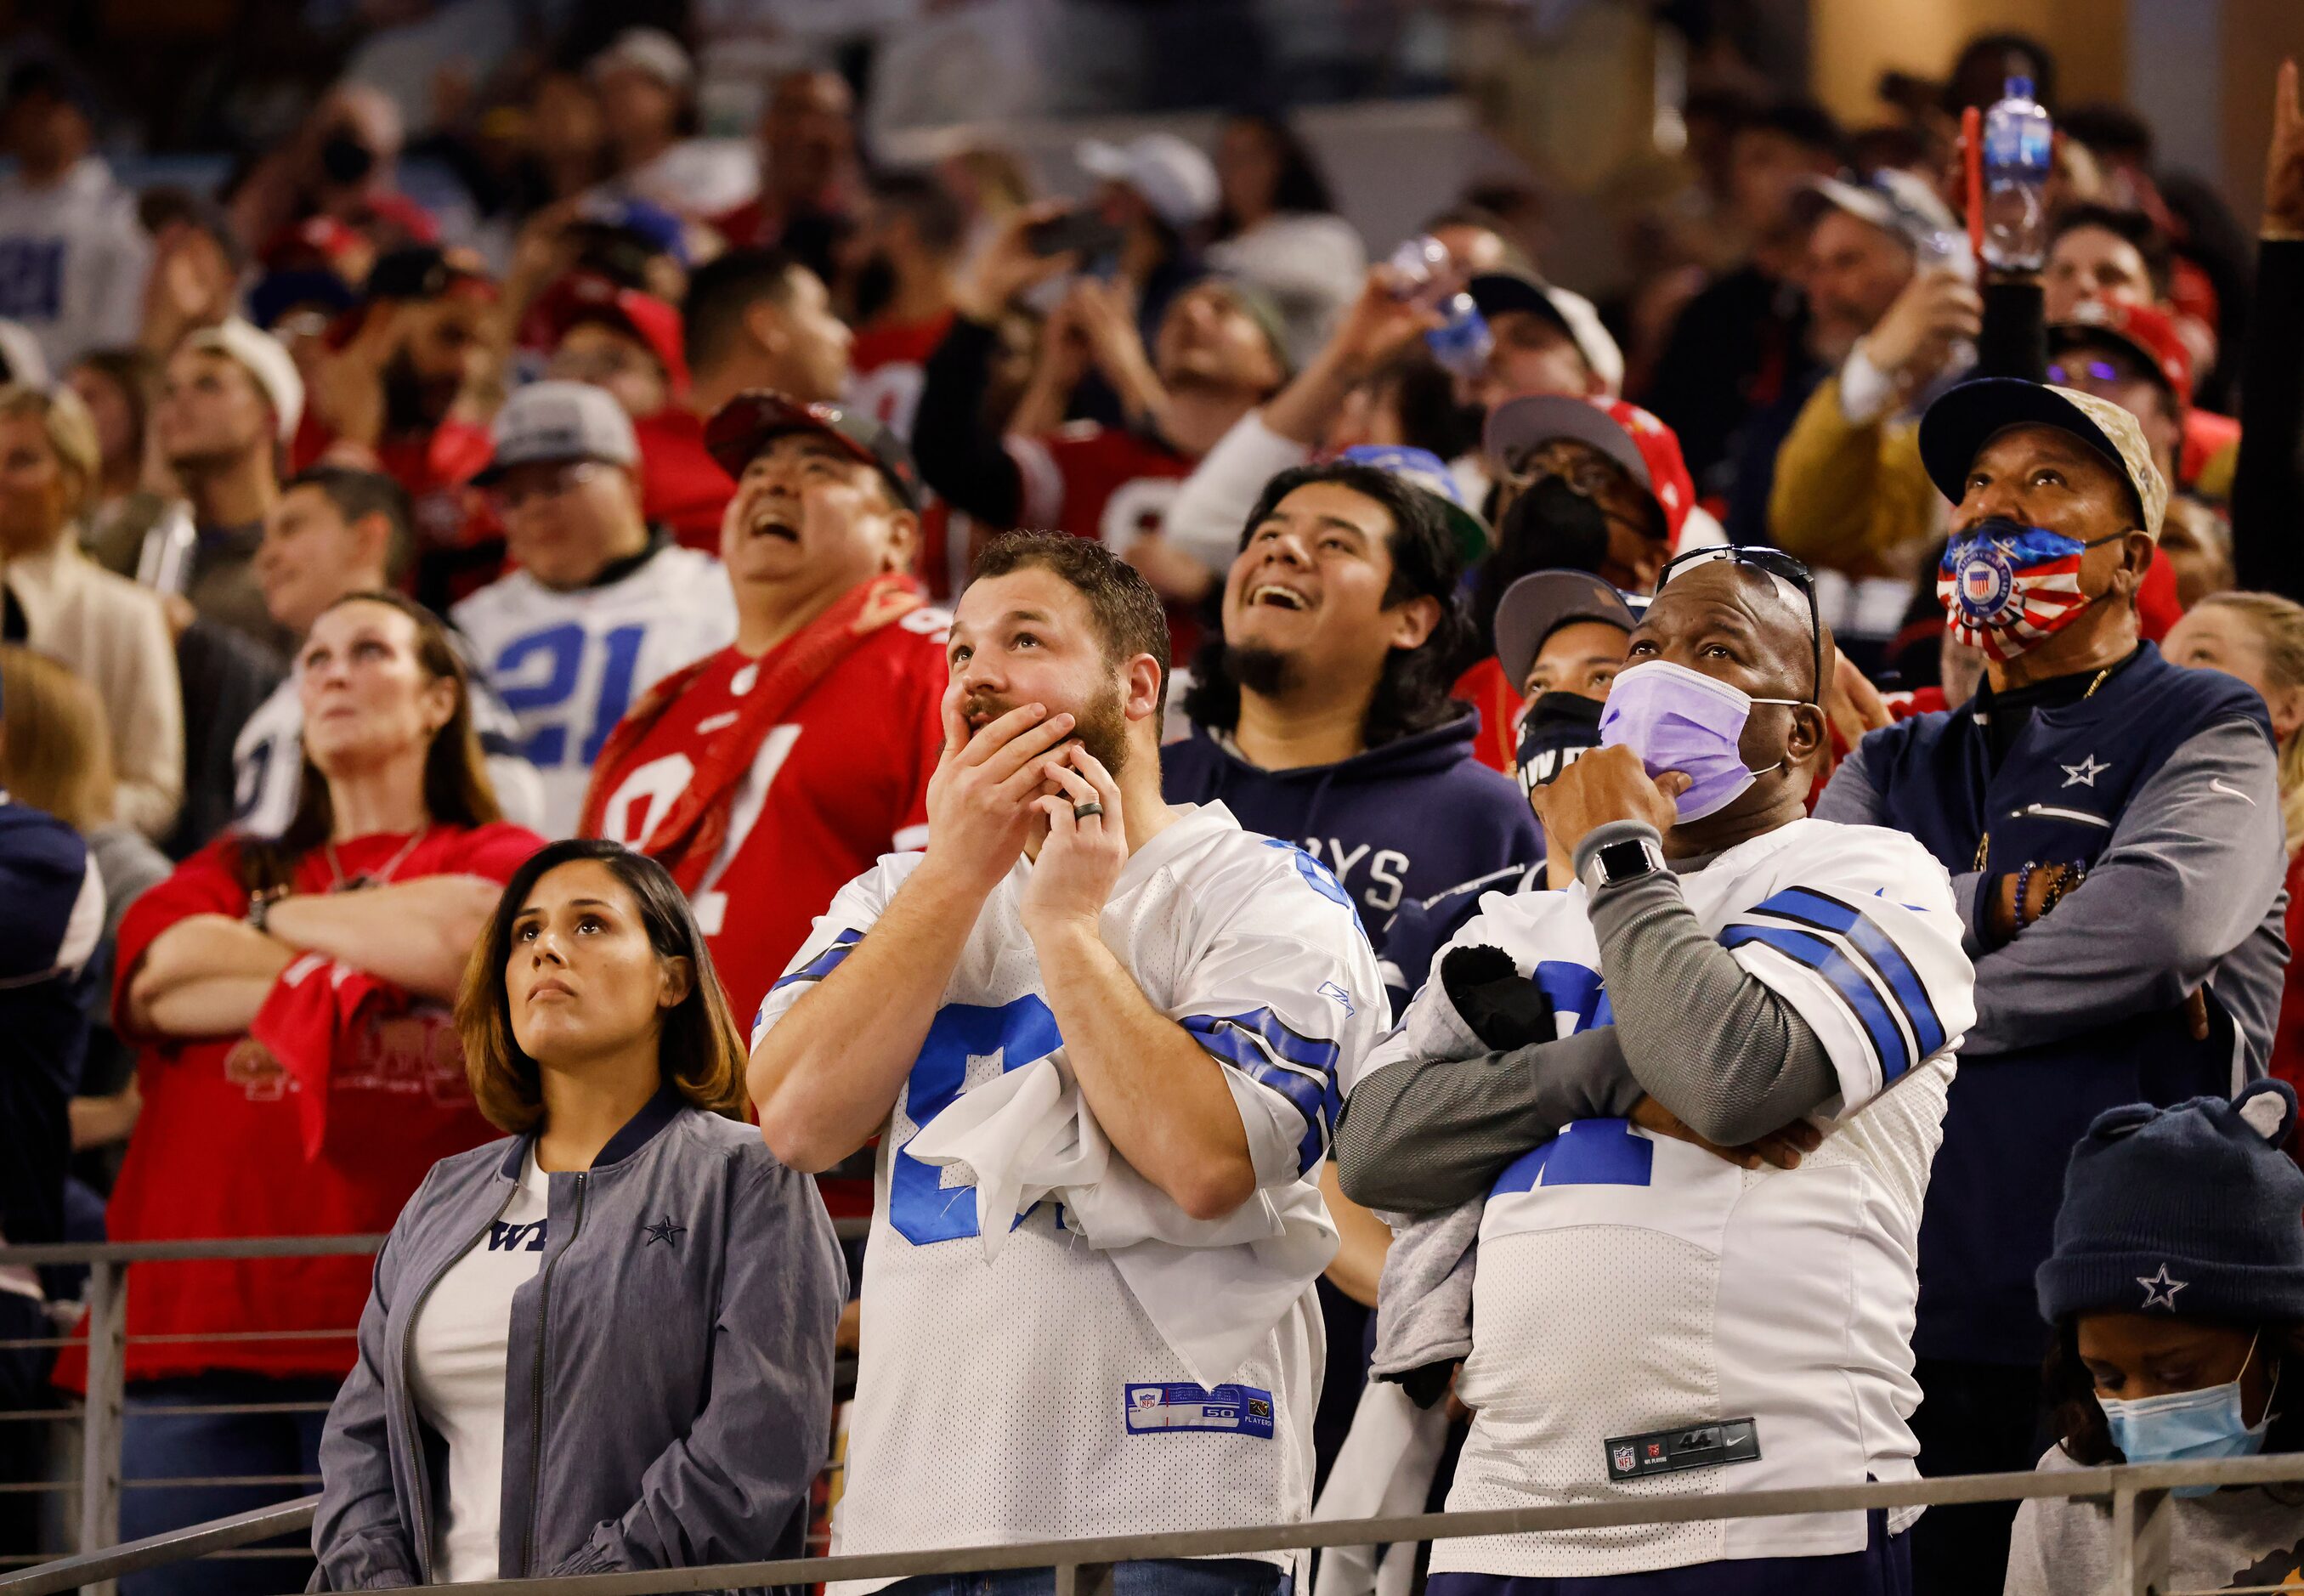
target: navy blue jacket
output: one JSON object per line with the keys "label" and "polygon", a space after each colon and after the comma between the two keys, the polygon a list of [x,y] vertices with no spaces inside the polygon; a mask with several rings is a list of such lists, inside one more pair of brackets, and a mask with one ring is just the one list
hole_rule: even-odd
{"label": "navy blue jacket", "polygon": [[[508,1337],[499,1555],[504,1578],[744,1562],[800,1556],[809,1490],[830,1446],[834,1331],[845,1294],[845,1269],[815,1183],[776,1161],[754,1127],[692,1108],[667,1087],[614,1136],[587,1172],[550,1174],[546,1248],[538,1274],[513,1293]],[[434,1493],[446,1461],[442,1441],[418,1415],[408,1366],[416,1318],[434,1285],[490,1227],[514,1195],[532,1133],[488,1144],[437,1163],[398,1218],[381,1253],[358,1334],[359,1362],[331,1407],[319,1451],[324,1486],[313,1528],[317,1590],[383,1589],[429,1583]]]}
{"label": "navy blue jacket", "polygon": [[1328,867],[1351,894],[1380,954],[1385,923],[1403,903],[1431,897],[1509,866],[1532,864],[1543,856],[1539,834],[1529,802],[1512,779],[1479,764],[1471,753],[1479,721],[1470,713],[1424,733],[1405,736],[1334,764],[1269,772],[1246,762],[1203,726],[1161,750],[1164,796],[1173,802],[1223,802],[1245,828],[1297,843]]}
{"label": "navy blue jacket", "polygon": [[85,842],[72,828],[45,812],[10,802],[0,791],[0,1034],[7,1038],[7,1065],[0,1070],[0,1237],[21,1245],[62,1241],[66,1167],[71,1146],[67,1107],[80,1082],[88,1031],[84,983],[104,930],[105,899]]}
{"label": "navy blue jacket", "polygon": [[[1952,873],[1976,963],[1978,1021],[1961,1046],[1921,1227],[1916,1352],[1927,1358],[2031,1364],[2046,1351],[2033,1277],[2048,1252],[2069,1151],[2101,1109],[2139,1100],[2165,1105],[2198,1094],[2230,1096],[2240,1077],[2262,1070],[2286,955],[2280,930],[2283,872],[2275,771],[2266,709],[2255,692],[2224,674],[2176,668],[2148,644],[2081,700],[2036,711],[1996,770],[1990,763],[1985,726],[1991,696],[1874,732],[1837,773],[1816,811],[1818,819],[1888,826],[1913,834]],[[2003,947],[1982,936],[1985,898],[2027,862],[2084,863],[2090,876],[2047,915]],[[2183,1004],[2193,989],[2206,991],[2211,1023],[2207,1040],[2193,1038]]]}

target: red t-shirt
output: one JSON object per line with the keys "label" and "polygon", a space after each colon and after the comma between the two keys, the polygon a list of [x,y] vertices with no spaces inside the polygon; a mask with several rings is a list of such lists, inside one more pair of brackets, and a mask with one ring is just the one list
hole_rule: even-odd
{"label": "red t-shirt", "polygon": [[[926,839],[926,791],[941,751],[940,701],[949,679],[943,642],[948,615],[921,607],[878,629],[801,696],[784,721],[768,730],[733,800],[723,850],[705,872],[690,899],[735,1014],[748,1030],[764,998],[837,891],[886,853],[920,847]],[[732,730],[740,705],[775,652],[758,663],[731,647],[711,662],[623,761],[594,777],[607,795],[602,812],[602,834],[633,846],[644,841],[693,776],[696,753]]]}
{"label": "red t-shirt", "polygon": [[857,331],[851,350],[851,403],[867,412],[909,442],[924,380],[925,362],[950,330],[954,317],[950,311],[916,322],[876,324]]}
{"label": "red t-shirt", "polygon": [[[2304,969],[2292,963],[2288,968],[2267,1065],[2269,1074],[2287,1081],[2304,1096]],[[2289,895],[2284,931],[2291,949],[2304,945],[2299,938],[2304,937],[2304,853],[2290,858],[2285,879]],[[2304,1143],[2299,1143],[2298,1157],[2304,1161]]]}
{"label": "red t-shirt", "polygon": [[1501,664],[1492,655],[1483,658],[1461,675],[1452,689],[1453,696],[1473,705],[1480,718],[1474,746],[1474,756],[1479,763],[1507,775],[1514,774],[1516,765],[1518,723],[1522,697],[1506,678]]}
{"label": "red t-shirt", "polygon": [[[394,1050],[442,1101],[461,1094],[462,1108],[442,1107],[442,1134],[419,1146],[400,1145],[353,1175],[322,1157],[308,1158],[294,1082],[242,1048],[243,1036],[184,1040],[142,1038],[138,1069],[145,1106],[107,1210],[113,1241],[385,1232],[435,1161],[496,1134],[471,1109],[446,1006],[426,1004],[417,1015],[432,1033],[416,1046],[399,1035]],[[357,1323],[370,1286],[372,1259],[343,1256],[233,1261],[143,1262],[133,1266],[127,1323],[129,1336],[245,1330],[346,1329]],[[125,1013],[126,987],[155,938],[182,920],[202,913],[243,916],[249,896],[236,877],[237,840],[227,836],[198,853],[129,908],[117,934],[114,1019],[123,1036],[133,1035]],[[130,1344],[126,1372],[136,1380],[231,1369],[277,1376],[343,1376],[353,1364],[354,1345],[348,1336],[251,1342]],[[470,829],[436,828],[393,871],[394,880],[462,872],[504,881],[544,843],[525,828],[501,822]],[[385,868],[409,839],[382,833],[338,845],[335,854],[347,879]],[[323,893],[335,880],[324,852],[314,851],[297,867],[296,891]],[[78,1347],[59,1362],[57,1381],[78,1387],[85,1370]]]}
{"label": "red t-shirt", "polygon": [[[1168,508],[1197,463],[1156,440],[1126,429],[1082,420],[1040,437],[1006,438],[1005,445],[1020,472],[1019,526],[1029,529],[1051,529],[1097,540],[1123,557],[1139,536],[1161,531]],[[1202,631],[1197,616],[1189,610],[1171,604],[1168,610],[1173,659],[1188,661]]]}
{"label": "red t-shirt", "polygon": [[674,404],[656,414],[633,422],[641,456],[640,475],[644,517],[652,524],[664,524],[682,546],[718,556],[723,514],[736,488],[734,481],[704,447],[704,420],[684,408]]}

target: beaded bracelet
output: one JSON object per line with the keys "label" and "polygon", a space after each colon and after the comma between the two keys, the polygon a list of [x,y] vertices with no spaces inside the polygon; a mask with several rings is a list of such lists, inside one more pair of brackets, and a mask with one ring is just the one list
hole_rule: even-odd
{"label": "beaded bracelet", "polygon": [[2019,934],[2035,921],[2034,918],[2027,918],[2025,908],[2029,883],[2037,867],[2037,861],[2028,861],[2020,867],[2017,875],[2014,894],[2013,916]]}
{"label": "beaded bracelet", "polygon": [[2041,911],[2043,915],[2052,911],[2066,894],[2079,886],[2085,879],[2087,871],[2082,862],[2075,861],[2061,870],[2056,879],[2050,884],[2045,895]]}

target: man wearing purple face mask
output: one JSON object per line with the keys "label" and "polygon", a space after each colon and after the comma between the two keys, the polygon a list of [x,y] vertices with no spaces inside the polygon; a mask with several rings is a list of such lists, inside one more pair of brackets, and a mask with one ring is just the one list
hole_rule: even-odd
{"label": "man wearing purple face mask", "polygon": [[[2134,416],[2095,395],[1998,378],[1952,388],[1922,418],[1919,449],[1937,488],[1957,506],[1938,585],[1952,635],[1984,650],[1986,680],[1969,703],[1874,732],[1841,766],[1815,811],[1819,819],[1910,831],[1949,870],[1976,972],[1977,1024],[1969,1035],[1920,1231],[1921,1292],[1913,1341],[1925,1401],[1915,1422],[1926,1474],[2022,1470],[2054,1432],[2038,1372],[2049,1342],[2034,1298],[2034,1271],[2049,1252],[2066,1151],[2105,1108],[2231,1093],[2263,1069],[2282,990],[2284,854],[2273,743],[2263,700],[2244,683],[2173,667],[2139,637],[2136,598],[2161,531],[2168,488]],[[1931,1509],[1915,1537],[1916,1588],[1923,1596],[2000,1588],[2013,1504]]]}
{"label": "man wearing purple face mask", "polygon": [[[1917,1227],[1973,981],[1946,873],[1909,836],[1817,821],[1802,811],[1827,734],[1816,694],[1835,656],[1817,622],[1805,567],[1772,550],[1710,549],[1673,563],[1636,629],[1600,719],[1601,739],[1534,796],[1550,845],[1575,860],[1566,889],[1494,896],[1450,943],[1395,1032],[1373,1053],[1337,1126],[1343,1190],[1368,1207],[1410,1216],[1387,1261],[1374,1369],[1418,1394],[1437,1362],[1467,1348],[1453,1389],[1474,1414],[1447,1505],[1451,1511],[1521,1507],[1636,1481],[1641,1494],[1707,1494],[1914,1478],[1910,1328]],[[1439,1542],[1433,1550],[1431,1596],[1901,1596],[1909,1587],[1908,1515],[1848,1513]],[[1412,1283],[1470,1275],[1453,1334]]]}

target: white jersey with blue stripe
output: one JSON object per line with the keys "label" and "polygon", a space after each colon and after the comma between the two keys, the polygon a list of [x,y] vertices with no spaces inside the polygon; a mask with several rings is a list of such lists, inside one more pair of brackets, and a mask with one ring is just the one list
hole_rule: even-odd
{"label": "white jersey with blue stripe", "polygon": [[453,606],[451,618],[470,641],[484,679],[518,726],[517,749],[540,777],[544,813],[536,828],[551,839],[575,834],[593,765],[609,734],[639,696],[663,677],[732,643],[737,625],[733,590],[718,560],[677,545],[665,545],[612,582],[572,590],[548,589],[526,571],[514,571]]}
{"label": "white jersey with blue stripe", "polygon": [[[1541,1505],[1596,1492],[1681,1496],[1914,1478],[1912,1353],[1919,1222],[1960,1037],[1973,1020],[1973,978],[1949,880],[1941,865],[1903,833],[1802,819],[1725,852],[1680,882],[1688,907],[1744,967],[1796,1009],[1828,1051],[1841,1090],[1818,1117],[1827,1137],[1796,1169],[1749,1172],[1686,1142],[1651,1136],[1623,1120],[1580,1120],[1507,1167],[1484,1204],[1475,1289],[1472,1349],[1456,1388],[1475,1416],[1447,1506],[1455,1511]],[[1432,1568],[1514,1576],[1588,1577],[1744,1558],[1841,1554],[1866,1545],[1865,1515],[1852,1513],[1622,1528],[1442,1543]],[[1583,886],[1563,891],[1492,896],[1449,945],[1499,947],[1550,996],[1564,1035],[1613,1020]],[[1660,1433],[1744,1419],[1754,1422],[1758,1459],[1621,1477]],[[1431,1045],[1445,995],[1428,985],[1368,1069]]]}
{"label": "white jersey with blue stripe", "polygon": [[[971,1173],[907,1158],[908,1142],[963,1091],[1063,1048],[1019,907],[1032,867],[1022,860],[986,901],[879,1143],[873,1225],[861,1281],[864,1336],[834,1549],[858,1553],[1280,1521],[1309,1512],[1313,1466],[1311,1428],[1324,1357],[1317,1296],[1308,1288],[1241,1365],[1206,1389],[1195,1384],[1107,1259],[1070,1229],[1054,1203],[1031,1210],[993,1259],[980,1246]],[[1102,935],[1150,1001],[1224,1065],[1261,1188],[1315,1184],[1338,1107],[1389,1017],[1377,965],[1351,901],[1326,869],[1292,845],[1244,831],[1222,804],[1176,805],[1177,818],[1130,857],[1102,915]],[[761,1008],[754,1042],[849,955],[923,855],[893,854],[839,893]]]}

